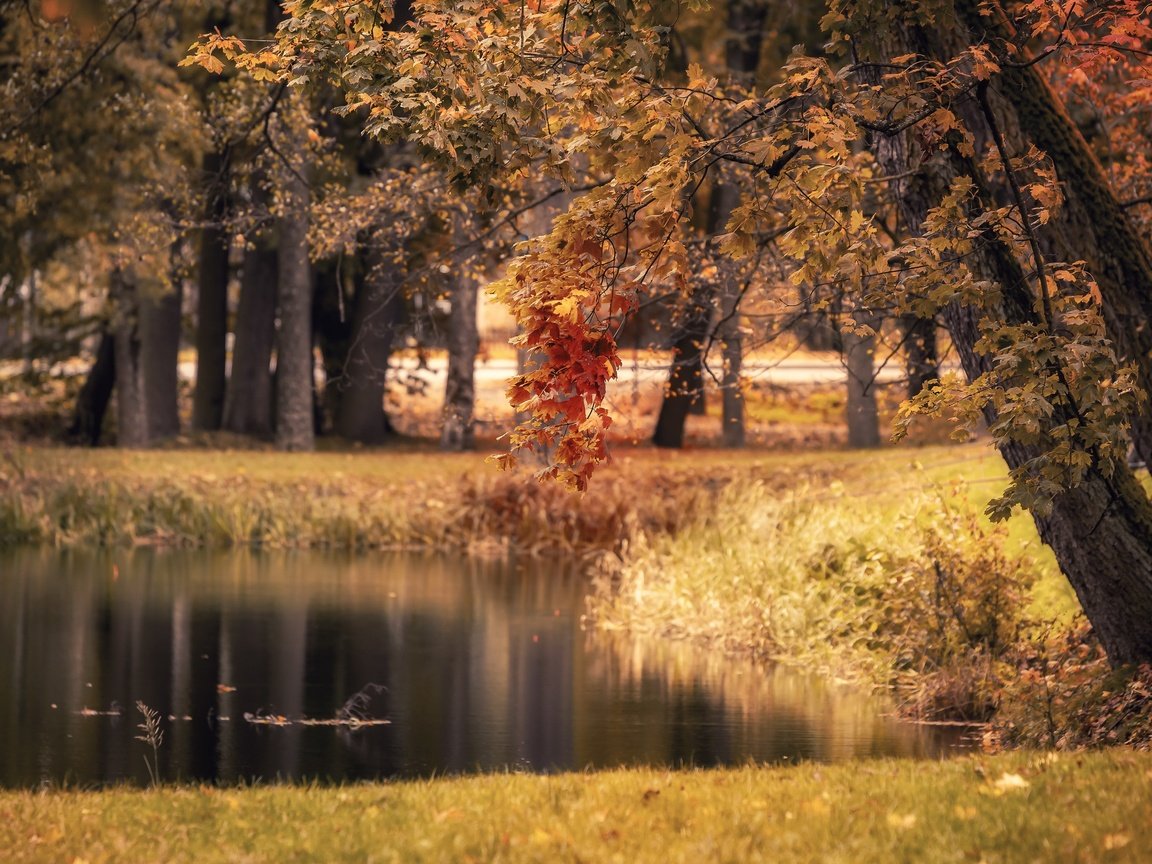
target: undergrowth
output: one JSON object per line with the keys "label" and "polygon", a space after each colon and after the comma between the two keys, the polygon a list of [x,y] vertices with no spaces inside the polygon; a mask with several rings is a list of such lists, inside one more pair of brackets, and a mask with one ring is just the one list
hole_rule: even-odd
{"label": "undergrowth", "polygon": [[[714,508],[719,491],[759,470],[735,465],[651,464],[626,461],[598,479],[595,493],[580,497],[557,485],[535,483],[528,472],[502,473],[478,463],[421,456],[361,457],[359,462],[317,454],[310,458],[259,454],[247,456],[250,471],[236,457],[232,462],[218,455],[137,453],[118,459],[105,453],[41,450],[23,458],[9,452],[0,472],[0,545],[103,546],[160,545],[191,547],[258,546],[276,548],[374,549],[419,547],[460,549],[479,554],[499,553],[513,547],[520,553],[579,554],[624,551],[638,536],[655,537],[680,532],[700,514]],[[789,471],[772,471],[777,487],[790,483]]]}
{"label": "undergrowth", "polygon": [[994,713],[1012,669],[1010,660],[1030,626],[1024,615],[1035,568],[1025,554],[1009,551],[1005,529],[986,523],[961,491],[920,493],[893,507],[878,507],[875,501],[799,490],[786,498],[756,483],[727,488],[709,514],[678,534],[659,537],[601,568],[588,607],[588,619],[602,627],[626,629],[706,642],[724,649],[813,666],[828,674],[894,686],[906,712],[926,719],[988,720]]}
{"label": "undergrowth", "polygon": [[892,688],[903,714],[926,720],[990,722],[984,736],[988,745],[1077,748],[1114,744],[1152,746],[1152,667],[1112,670],[1087,626],[1069,627],[1067,610],[1049,605],[1039,617],[1032,593],[1037,582],[1054,578],[1011,536],[1010,526],[989,523],[980,513],[977,499],[961,485],[884,501],[814,488],[793,488],[788,496],[754,482],[730,485],[721,492],[715,506],[680,532],[654,537],[643,534],[624,556],[603,559],[588,601],[588,622],[603,628],[635,631],[702,642],[723,649],[810,667],[830,675]]}
{"label": "undergrowth", "polygon": [[1070,593],[1028,520],[993,526],[979,514],[988,488],[936,483],[959,463],[976,484],[1002,476],[1002,466],[974,461],[962,451],[918,451],[941,464],[935,475],[908,455],[755,456],[707,453],[624,457],[598,477],[592,492],[580,498],[554,484],[536,484],[525,474],[503,474],[481,467],[477,457],[462,460],[427,454],[277,456],[272,454],[31,450],[6,452],[0,470],[0,544],[371,549],[414,547],[459,549],[474,555],[557,554],[594,563],[595,576],[586,619],[591,624],[707,643],[723,650],[783,660],[838,676],[892,687],[905,713],[925,719],[996,721],[988,739],[1010,745],[1077,747],[1104,743],[1152,744],[1152,669],[1112,671],[1087,630],[1068,628],[1075,609]]}

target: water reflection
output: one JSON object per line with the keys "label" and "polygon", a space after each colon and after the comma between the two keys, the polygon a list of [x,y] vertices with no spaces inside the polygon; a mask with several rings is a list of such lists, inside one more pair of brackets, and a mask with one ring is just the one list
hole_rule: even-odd
{"label": "water reflection", "polygon": [[[433,556],[171,551],[64,552],[23,550],[0,553],[0,784],[11,787],[58,781],[84,785],[147,778],[134,705],[138,699],[167,716],[159,769],[166,779],[232,782],[248,779],[351,779],[438,774],[514,767],[537,771],[632,764],[715,764],[792,759],[834,760],[861,755],[929,755],[950,744],[930,731],[883,719],[874,700],[802,675],[732,662],[692,648],[581,631],[583,579],[559,565],[534,562],[527,568]],[[255,725],[243,717],[333,718],[352,695],[371,684],[357,710],[392,721],[386,726],[359,728]]]}

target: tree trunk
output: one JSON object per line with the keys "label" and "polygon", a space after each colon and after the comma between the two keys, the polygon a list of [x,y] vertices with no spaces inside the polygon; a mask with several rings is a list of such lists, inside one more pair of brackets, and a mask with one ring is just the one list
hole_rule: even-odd
{"label": "tree trunk", "polygon": [[[743,354],[743,340],[740,317],[740,302],[742,298],[739,263],[729,260],[718,260],[717,267],[719,283],[720,317],[717,323],[717,336],[720,342],[722,355],[722,443],[728,448],[742,448],[746,441],[745,408],[741,377]],[[713,237],[724,231],[732,213],[740,199],[739,190],[733,185],[718,183],[712,192],[708,223],[708,233]]]}
{"label": "tree trunk", "polygon": [[33,371],[37,333],[38,276],[37,271],[33,268],[29,273],[24,283],[22,292],[23,300],[23,310],[21,351],[25,375]]}
{"label": "tree trunk", "polygon": [[386,439],[391,430],[384,409],[384,400],[387,370],[395,335],[404,312],[403,269],[399,261],[400,251],[389,245],[371,245],[365,257],[365,273],[357,294],[351,339],[340,382],[340,396],[336,427],[337,434],[346,439],[366,444],[377,444]]}
{"label": "tree trunk", "polygon": [[139,300],[137,287],[117,268],[111,275],[111,294],[115,310],[113,321],[117,410],[117,444],[123,448],[145,447],[149,443],[146,394],[139,327]]}
{"label": "tree trunk", "polygon": [[479,336],[477,326],[477,313],[479,282],[467,269],[464,261],[457,261],[451,295],[452,305],[447,334],[448,363],[440,446],[443,451],[457,452],[475,449],[475,429],[474,424],[475,394],[474,377],[476,356],[479,350]]}
{"label": "tree trunk", "polygon": [[181,333],[182,287],[180,280],[175,278],[171,287],[159,294],[151,293],[140,298],[140,320],[141,360],[144,378],[144,401],[146,406],[149,442],[176,436],[180,431],[178,399],[178,357]]}
{"label": "tree trunk", "polygon": [[[733,261],[720,263],[720,319],[716,328],[722,352],[722,443],[728,448],[743,448],[746,442],[745,404],[742,382],[743,340],[740,317],[741,287],[739,283],[739,269]],[[754,84],[763,49],[763,32],[769,8],[768,0],[730,0],[728,7],[728,36],[726,42],[726,65],[730,78],[750,86]],[[740,201],[740,190],[729,184],[718,182],[712,196],[709,232],[712,236],[725,230],[731,214]]]}
{"label": "tree trunk", "polygon": [[211,431],[220,429],[226,392],[227,293],[229,276],[229,239],[223,224],[227,211],[223,159],[220,153],[207,153],[203,160],[203,171],[209,181],[208,200],[200,242],[198,283],[196,347],[197,357],[196,381],[193,402],[192,424],[195,429]]}
{"label": "tree trunk", "polygon": [[102,333],[93,364],[78,394],[71,424],[66,433],[67,440],[78,444],[95,447],[100,443],[104,419],[116,380],[115,347],[115,338],[110,327]]}
{"label": "tree trunk", "polygon": [[[1041,537],[1051,547],[1112,663],[1152,661],[1152,506],[1126,463],[1114,461],[1090,467],[1080,484],[1054,497],[1049,514],[1032,513]],[[895,178],[891,183],[907,225],[914,232],[919,231],[930,208],[939,203],[956,177],[965,175],[974,181],[984,208],[992,207],[992,191],[974,160],[953,149],[938,155],[919,153],[910,131],[891,136],[878,136],[873,144],[884,173]],[[965,262],[975,276],[1000,286],[1000,321],[1009,326],[1038,323],[1026,271],[1003,240],[989,229]],[[904,0],[905,19],[890,31],[895,43],[881,59],[897,54],[915,53],[942,59],[953,57],[969,41],[941,9],[932,30],[914,23],[917,9]],[[977,319],[988,311],[954,303],[945,309],[945,320],[969,381],[989,369],[991,359],[975,350],[980,333]],[[1042,453],[1035,445],[1006,440],[997,445],[1011,469],[1020,469]],[[1064,424],[1073,417],[1068,405],[1055,404],[1051,424]],[[982,120],[970,105],[966,120],[977,131]],[[991,409],[985,413],[991,423],[996,419]]]}
{"label": "tree trunk", "polygon": [[[1137,363],[1139,381],[1145,393],[1152,395],[1152,261],[1152,253],[1144,243],[1133,221],[1119,202],[1098,159],[1061,102],[1035,66],[1026,62],[1004,66],[988,93],[1000,124],[1020,156],[1031,142],[1051,158],[1065,196],[1065,205],[1038,233],[1045,252],[1053,260],[1069,262],[1083,261],[1099,285],[1108,335],[1125,358]],[[972,44],[991,42],[999,47],[1009,35],[1009,26],[1001,5],[993,3],[991,15],[982,15],[977,0],[958,0],[956,7],[961,24],[966,26]],[[1143,411],[1133,419],[1133,444],[1145,464],[1152,464],[1152,406],[1146,404]],[[977,138],[986,140],[988,132],[976,127]]]}
{"label": "tree trunk", "polygon": [[363,285],[362,273],[354,273],[352,290],[346,290],[347,282],[342,269],[329,262],[313,268],[313,282],[314,288],[312,312],[315,344],[319,349],[325,381],[324,388],[318,399],[319,430],[335,431],[343,392],[345,368],[352,340],[354,309],[359,290]]}
{"label": "tree trunk", "polygon": [[[875,335],[859,335],[849,329],[842,334],[847,376],[847,392],[846,411],[848,446],[852,448],[878,448],[881,442],[877,404],[874,356],[876,340]],[[852,316],[856,323],[876,329],[880,326],[879,317],[859,311]]]}
{"label": "tree trunk", "polygon": [[936,321],[911,315],[902,315],[900,319],[900,325],[903,336],[903,344],[907,382],[907,395],[909,399],[916,397],[924,388],[928,382],[939,378],[939,372],[937,354]]}
{"label": "tree trunk", "polygon": [[277,342],[276,391],[276,445],[287,451],[311,451],[314,447],[312,328],[311,323],[312,299],[311,271],[308,250],[310,191],[303,145],[297,142],[292,148],[292,168],[283,172],[282,205],[284,212],[278,219],[279,239],[278,253],[280,325]]}
{"label": "tree trunk", "polygon": [[746,443],[745,405],[742,376],[743,346],[743,335],[741,331],[737,301],[729,292],[725,297],[724,318],[719,328],[718,335],[721,341],[723,369],[722,374],[722,442],[727,448],[743,448]]}
{"label": "tree trunk", "polygon": [[703,362],[708,338],[712,307],[712,285],[702,284],[691,295],[679,326],[678,335],[674,343],[672,364],[652,441],[656,447],[679,449],[683,447],[686,419],[696,406],[703,404]]}
{"label": "tree trunk", "polygon": [[236,320],[231,372],[224,408],[223,427],[233,432],[264,437],[272,433],[272,378],[270,367],[275,335],[276,302],[278,271],[276,250],[258,242],[256,248],[245,251]]}

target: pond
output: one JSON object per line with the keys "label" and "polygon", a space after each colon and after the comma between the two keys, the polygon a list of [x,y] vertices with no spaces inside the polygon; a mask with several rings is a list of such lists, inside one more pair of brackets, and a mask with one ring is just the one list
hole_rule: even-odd
{"label": "pond", "polygon": [[[490,770],[554,771],[632,765],[700,766],[895,755],[937,757],[958,744],[955,732],[905,724],[886,716],[887,705],[864,694],[796,671],[736,661],[686,646],[582,630],[580,622],[587,582],[570,568],[538,559],[517,565],[429,555],[143,550],[103,551],[11,550],[0,552],[0,786],[147,784],[153,758],[163,779],[215,783],[312,779],[330,781],[426,776]],[[159,714],[163,739],[155,751],[143,738],[138,702]]]}

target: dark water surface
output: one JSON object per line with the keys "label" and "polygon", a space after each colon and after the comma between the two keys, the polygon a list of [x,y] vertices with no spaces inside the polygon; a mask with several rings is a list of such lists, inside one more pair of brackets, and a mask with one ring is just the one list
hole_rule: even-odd
{"label": "dark water surface", "polygon": [[[421,776],[498,769],[545,771],[626,765],[700,765],[891,755],[936,756],[948,751],[956,736],[887,719],[884,705],[853,690],[790,671],[731,661],[689,647],[581,631],[584,579],[556,564],[537,561],[518,567],[435,556],[159,551],[68,552],[22,550],[0,552],[0,785],[147,783],[150,748],[139,739],[137,700],[163,714],[159,773],[168,780],[219,782],[313,778],[328,780]],[[301,719],[326,720],[337,716],[388,719],[389,726],[304,726]],[[283,716],[283,727],[251,722]],[[341,716],[340,709],[359,691],[364,695]]]}

